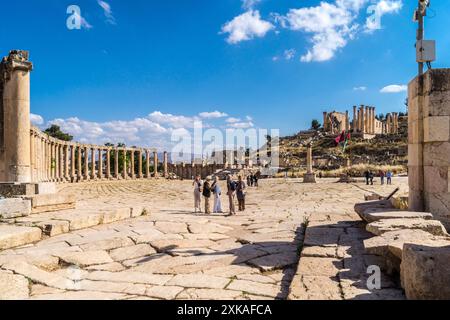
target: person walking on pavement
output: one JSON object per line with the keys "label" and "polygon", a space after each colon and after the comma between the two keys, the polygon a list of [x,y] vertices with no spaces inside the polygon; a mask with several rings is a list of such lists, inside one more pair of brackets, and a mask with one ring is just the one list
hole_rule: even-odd
{"label": "person walking on pavement", "polygon": [[229,213],[230,215],[234,215],[236,214],[235,207],[235,199],[236,187],[236,183],[231,179],[231,175],[227,175],[227,192],[229,203]]}
{"label": "person walking on pavement", "polygon": [[213,213],[222,213],[221,200],[221,189],[219,184],[219,180],[218,176],[215,176],[213,185],[212,186],[212,191],[214,195],[214,202],[213,209]]}
{"label": "person walking on pavement", "polygon": [[237,189],[236,187],[239,209],[239,211],[245,211],[245,191],[246,187],[245,183],[242,179],[242,176],[239,176],[238,178]]}
{"label": "person walking on pavement", "polygon": [[198,174],[193,181],[194,191],[194,212],[197,213],[197,209],[200,213],[202,212],[201,205],[201,199],[203,182],[201,179],[201,178]]}
{"label": "person walking on pavement", "polygon": [[208,176],[203,186],[203,193],[205,204],[205,214],[211,214],[210,201],[212,192],[211,189],[211,178],[212,177]]}

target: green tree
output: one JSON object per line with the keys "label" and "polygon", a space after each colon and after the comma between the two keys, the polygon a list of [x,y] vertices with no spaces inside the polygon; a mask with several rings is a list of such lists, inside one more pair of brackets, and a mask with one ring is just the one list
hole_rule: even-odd
{"label": "green tree", "polygon": [[312,119],[311,128],[311,129],[316,130],[320,129],[321,125],[318,120],[314,119],[313,121]]}
{"label": "green tree", "polygon": [[52,125],[43,132],[47,133],[49,136],[65,141],[71,141],[73,140],[73,136],[66,133],[62,131],[61,130],[60,126],[56,125]]}

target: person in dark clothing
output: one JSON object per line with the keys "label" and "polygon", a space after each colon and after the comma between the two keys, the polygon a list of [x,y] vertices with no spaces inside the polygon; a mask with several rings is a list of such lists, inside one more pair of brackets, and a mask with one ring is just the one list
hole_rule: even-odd
{"label": "person in dark clothing", "polygon": [[374,175],[372,171],[369,171],[369,176],[370,184],[373,185],[374,183],[373,184],[374,179]]}
{"label": "person in dark clothing", "polygon": [[247,177],[247,185],[250,186],[251,185],[252,177],[253,176],[249,175]]}
{"label": "person in dark clothing", "polygon": [[258,187],[258,178],[256,174],[254,175],[253,176],[253,185],[256,187]]}
{"label": "person in dark clothing", "polygon": [[203,186],[203,191],[202,193],[204,197],[205,203],[205,213],[207,214],[211,214],[210,201],[212,193],[211,184],[211,177],[207,177],[207,178]]}
{"label": "person in dark clothing", "polygon": [[246,186],[241,176],[238,177],[237,190],[236,190],[238,201],[239,211],[245,211],[245,192]]}
{"label": "person in dark clothing", "polygon": [[364,176],[366,180],[366,185],[369,185],[370,173],[369,169],[368,171],[367,169],[364,174]]}

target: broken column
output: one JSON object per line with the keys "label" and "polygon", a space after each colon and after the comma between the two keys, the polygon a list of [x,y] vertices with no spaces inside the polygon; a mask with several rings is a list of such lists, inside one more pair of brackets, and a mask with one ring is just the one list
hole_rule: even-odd
{"label": "broken column", "polygon": [[434,69],[426,72],[423,76],[415,78],[409,85],[408,90],[409,114],[408,120],[409,134],[408,142],[409,178],[409,202],[410,210],[419,211],[428,211],[432,213],[434,218],[442,222],[446,228],[450,230],[450,123],[450,69]]}
{"label": "broken column", "polygon": [[316,176],[314,172],[313,171],[313,167],[312,150],[312,146],[310,143],[307,147],[307,155],[306,159],[307,171],[304,176],[303,182],[306,183],[316,183]]}
{"label": "broken column", "polygon": [[353,128],[352,128],[354,133],[357,133],[358,129],[357,123],[358,123],[357,111],[357,107],[355,106],[353,106]]}

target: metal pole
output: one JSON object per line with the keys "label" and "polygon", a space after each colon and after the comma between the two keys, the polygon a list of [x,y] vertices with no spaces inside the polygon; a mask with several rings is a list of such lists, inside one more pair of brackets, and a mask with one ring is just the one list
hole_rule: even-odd
{"label": "metal pole", "polygon": [[[423,16],[420,9],[421,7],[420,3],[421,1],[419,0],[419,4],[418,19],[419,26],[417,32],[417,39],[418,41],[423,40],[424,36],[424,21]],[[423,62],[419,62],[418,65],[418,73],[420,77],[422,75],[424,70],[424,66]]]}

